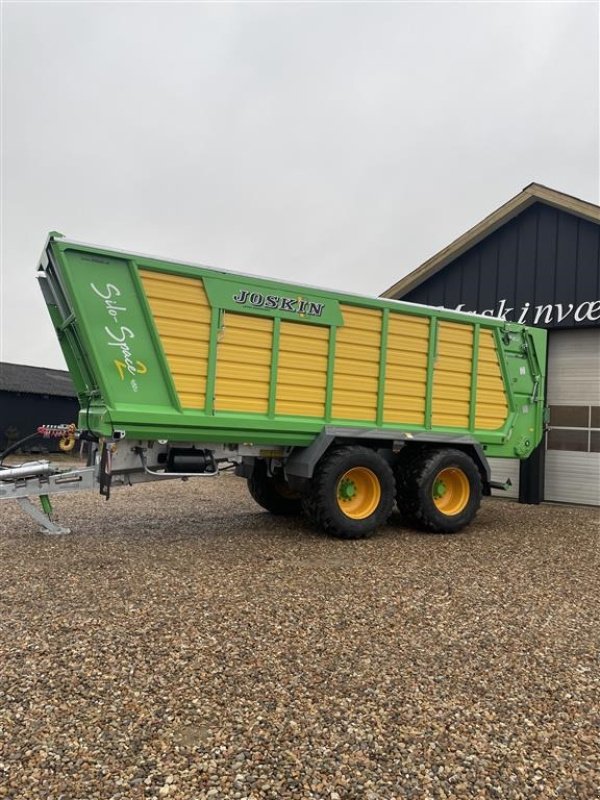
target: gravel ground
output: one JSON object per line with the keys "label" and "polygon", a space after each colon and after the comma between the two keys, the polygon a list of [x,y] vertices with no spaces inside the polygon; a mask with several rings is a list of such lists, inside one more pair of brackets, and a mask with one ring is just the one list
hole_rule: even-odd
{"label": "gravel ground", "polygon": [[0,797],[45,800],[247,798],[399,799],[486,798],[598,798],[600,782],[599,576],[600,559],[598,510],[561,506],[527,507],[495,499],[487,500],[471,529],[455,536],[429,536],[404,529],[397,517],[371,541],[343,542],[316,535],[303,520],[281,520],[261,511],[248,496],[244,482],[229,475],[216,482],[165,483],[115,491],[109,503],[90,492],[55,500],[60,519],[73,525],[73,536],[43,537],[13,502],[0,505],[1,588],[0,689]]}

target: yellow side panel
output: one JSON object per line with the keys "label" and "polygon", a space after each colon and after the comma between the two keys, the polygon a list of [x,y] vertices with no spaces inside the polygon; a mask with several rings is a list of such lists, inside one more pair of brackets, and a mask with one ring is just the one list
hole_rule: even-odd
{"label": "yellow side panel", "polygon": [[139,273],[166,357],[180,402],[184,408],[205,408],[211,310],[201,280],[140,269]]}
{"label": "yellow side panel", "polygon": [[276,413],[315,417],[323,417],[325,413],[329,328],[282,320],[280,329],[278,370],[276,397]]}
{"label": "yellow side panel", "polygon": [[381,337],[381,323],[382,315],[380,311],[341,304],[340,308],[345,324],[337,329],[333,387],[332,417],[340,419],[375,421],[376,416]]}
{"label": "yellow side panel", "polygon": [[477,395],[475,425],[476,429],[495,430],[501,428],[505,424],[508,414],[508,407],[505,388],[500,367],[494,338],[491,329],[480,329],[477,381]]}
{"label": "yellow side panel", "polygon": [[474,328],[472,324],[440,321],[438,326],[437,349],[433,380],[432,407],[432,425],[436,426],[469,428],[469,420]]}
{"label": "yellow side panel", "polygon": [[273,327],[273,320],[250,315],[225,312],[219,335],[217,354],[215,405],[215,411],[230,411],[267,413],[272,353]]}
{"label": "yellow side panel", "polygon": [[424,424],[427,368],[427,358],[429,334],[429,319],[390,312],[389,320],[386,365],[386,376],[384,402],[384,423]]}

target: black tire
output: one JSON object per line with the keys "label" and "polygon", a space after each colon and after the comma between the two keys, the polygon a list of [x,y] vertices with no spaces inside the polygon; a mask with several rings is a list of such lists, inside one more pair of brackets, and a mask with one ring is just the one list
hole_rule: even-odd
{"label": "black tire", "polygon": [[[480,506],[482,494],[482,480],[477,466],[466,452],[450,448],[417,450],[412,458],[409,450],[396,469],[396,499],[399,511],[406,522],[416,527],[435,533],[454,533],[460,531],[473,520]],[[447,482],[456,481],[457,488],[445,486],[443,473],[448,477]]]}
{"label": "black tire", "polygon": [[257,460],[251,477],[247,479],[248,488],[251,495],[257,504],[274,515],[287,516],[298,515],[302,513],[302,505],[300,495],[291,491],[284,479],[268,475],[266,464],[263,460]]}
{"label": "black tire", "polygon": [[[392,511],[395,485],[393,471],[387,462],[374,450],[359,446],[349,446],[329,451],[318,463],[306,494],[302,501],[305,514],[314,525],[329,534],[344,539],[361,539],[369,537],[378,527],[386,522]],[[354,504],[359,498],[352,477],[346,477],[351,471],[357,480],[366,480],[366,501],[362,507],[343,510],[344,503]],[[346,498],[341,495],[342,490],[355,493]],[[363,513],[363,517],[356,516]]]}

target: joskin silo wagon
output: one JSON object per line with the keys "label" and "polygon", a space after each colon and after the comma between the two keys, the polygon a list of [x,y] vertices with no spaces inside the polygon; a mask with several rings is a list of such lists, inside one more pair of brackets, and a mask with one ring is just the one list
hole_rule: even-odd
{"label": "joskin silo wagon", "polygon": [[395,499],[404,521],[435,532],[457,532],[474,518],[482,496],[493,488],[486,456],[526,458],[541,441],[544,419],[545,332],[489,317],[290,284],[81,244],[51,233],[39,264],[39,280],[81,405],[76,436],[92,441],[97,452],[89,469],[62,472],[51,466],[33,465],[36,475],[0,473],[4,497],[43,496],[44,523],[51,525],[48,493],[96,485],[107,497],[112,486],[173,477],[216,477],[221,469],[236,467],[257,503],[276,515],[304,511],[319,528],[345,539],[365,538],[389,517]]}

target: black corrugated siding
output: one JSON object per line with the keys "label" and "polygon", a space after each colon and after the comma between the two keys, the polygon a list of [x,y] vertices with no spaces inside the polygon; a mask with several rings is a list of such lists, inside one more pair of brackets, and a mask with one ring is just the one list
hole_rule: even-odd
{"label": "black corrugated siding", "polygon": [[[454,308],[462,302],[465,310],[482,312],[489,309],[496,309],[503,298],[514,311],[506,318],[516,320],[522,313],[526,303],[530,304],[524,322],[532,325],[538,306],[554,305],[551,323],[545,323],[545,313],[537,324],[550,328],[599,325],[600,321],[592,319],[574,321],[574,313],[581,304],[596,301],[600,298],[600,225],[539,202],[534,204],[416,288],[398,299]],[[574,305],[571,314],[566,314],[570,303]],[[566,315],[560,322],[558,317],[561,313]]]}

